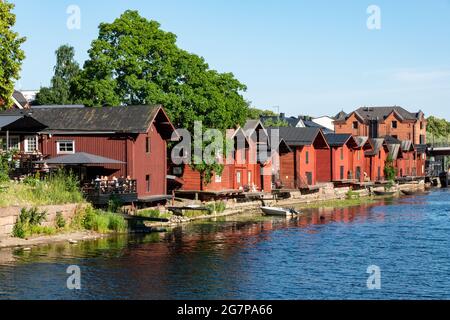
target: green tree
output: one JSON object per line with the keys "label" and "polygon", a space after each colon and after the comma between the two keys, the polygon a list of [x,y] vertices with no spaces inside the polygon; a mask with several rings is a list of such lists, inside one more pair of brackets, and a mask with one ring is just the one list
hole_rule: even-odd
{"label": "green tree", "polygon": [[265,127],[287,127],[290,125],[286,121],[282,119],[278,119],[274,120],[269,118],[264,123]]}
{"label": "green tree", "polygon": [[[147,20],[136,11],[126,11],[112,23],[100,23],[98,38],[93,41],[83,70],[74,83],[73,89],[80,102],[88,106],[107,106],[146,104],[163,104],[176,128],[185,128],[192,131],[195,121],[203,121],[203,128],[213,128],[223,131],[244,124],[247,118],[248,106],[241,93],[247,88],[230,73],[220,73],[210,68],[203,58],[179,48],[176,43],[176,36],[172,33],[161,30],[159,22]],[[217,166],[203,164],[196,167],[207,179],[212,171],[217,172]]]}
{"label": "green tree", "polygon": [[5,1],[0,1],[0,109],[4,109],[12,105],[11,97],[14,91],[14,81],[18,79],[21,68],[22,61],[26,58],[23,50],[21,50],[21,45],[27,40],[23,37],[19,37],[18,33],[14,32],[12,29],[16,21],[16,17],[12,12],[14,5]]}
{"label": "green tree", "polygon": [[62,45],[55,51],[56,59],[56,64],[54,68],[54,75],[51,81],[51,87],[45,87],[40,90],[36,97],[36,104],[41,105],[68,104],[74,103],[75,101],[71,92],[71,85],[73,80],[80,72],[80,68],[74,57],[75,56],[75,52],[74,48],[68,45]]}
{"label": "green tree", "polygon": [[394,185],[394,183],[397,173],[397,171],[395,167],[393,158],[390,154],[385,161],[385,165],[384,170],[385,178],[388,182],[386,186],[385,187],[386,191],[390,191]]}
{"label": "green tree", "polygon": [[440,119],[433,116],[430,116],[427,120],[427,133],[431,135],[433,139],[434,138],[439,138],[448,137],[450,134],[450,123],[448,122],[444,119]]}
{"label": "green tree", "polygon": [[257,108],[249,108],[247,118],[250,119],[259,119],[263,116],[277,116],[277,114],[272,111],[268,110],[261,109]]}

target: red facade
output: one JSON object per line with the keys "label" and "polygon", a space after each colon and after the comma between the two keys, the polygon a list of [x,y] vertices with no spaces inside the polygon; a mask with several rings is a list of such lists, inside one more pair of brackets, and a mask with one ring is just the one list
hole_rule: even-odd
{"label": "red facade", "polygon": [[321,131],[320,130],[312,143],[308,145],[296,146],[297,145],[287,143],[290,149],[283,152],[279,152],[280,164],[278,178],[282,186],[286,189],[294,189],[303,188],[316,185],[322,177],[324,172],[330,172],[330,154],[329,147]]}

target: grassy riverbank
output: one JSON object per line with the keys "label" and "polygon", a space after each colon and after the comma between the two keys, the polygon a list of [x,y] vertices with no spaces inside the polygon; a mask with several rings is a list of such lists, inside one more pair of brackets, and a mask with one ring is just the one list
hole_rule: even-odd
{"label": "grassy riverbank", "polygon": [[7,181],[0,183],[0,207],[17,206],[31,206],[54,205],[73,203],[83,203],[84,199],[79,187],[79,183],[74,175],[58,172],[43,180],[38,177],[28,177],[22,182]]}
{"label": "grassy riverbank", "polygon": [[128,232],[128,225],[123,216],[119,214],[95,209],[88,205],[82,205],[77,211],[74,217],[69,221],[65,221],[62,215],[57,216],[55,223],[46,223],[47,216],[45,211],[41,211],[36,208],[26,209],[22,209],[11,235],[0,239],[0,248],[15,247],[29,247],[58,242],[67,242],[76,243],[80,241],[89,240],[100,238],[114,234],[123,234]]}
{"label": "grassy riverbank", "polygon": [[320,201],[312,203],[300,204],[297,206],[300,208],[307,208],[311,209],[322,208],[342,208],[362,205],[375,203],[383,198],[379,198],[368,196],[369,197],[364,197],[348,199],[342,199],[330,200]]}

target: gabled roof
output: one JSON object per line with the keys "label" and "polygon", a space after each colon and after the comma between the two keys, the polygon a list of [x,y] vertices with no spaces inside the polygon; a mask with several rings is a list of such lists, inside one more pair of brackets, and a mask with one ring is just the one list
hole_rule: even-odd
{"label": "gabled roof", "polygon": [[47,126],[47,131],[55,131],[110,132],[143,133],[147,132],[152,122],[158,116],[172,133],[174,129],[163,109],[159,104],[154,106],[127,106],[113,107],[91,108],[48,108],[24,110],[8,110],[1,114],[18,115],[28,115]]}
{"label": "gabled roof", "polygon": [[13,100],[19,109],[23,109],[27,107],[28,102],[24,95],[19,91],[15,90],[14,91],[12,97]]}
{"label": "gabled roof", "polygon": [[408,111],[402,107],[398,106],[383,106],[381,107],[361,107],[356,110],[363,118],[369,120],[373,120],[377,119],[379,120],[383,120],[388,117],[391,113],[395,112],[402,118],[406,120],[418,120],[418,113],[413,113]]}
{"label": "gabled roof", "polygon": [[32,131],[37,130],[41,130],[46,128],[46,125],[38,121],[32,117],[24,115],[6,115],[0,114],[0,131],[12,131],[25,132],[28,130]]}
{"label": "gabled roof", "polygon": [[368,146],[371,148],[372,148],[369,137],[365,136],[356,136],[354,138],[359,148],[364,148]]}
{"label": "gabled roof", "polygon": [[325,137],[327,142],[330,147],[339,147],[343,146],[349,142],[349,140],[354,147],[358,147],[358,145],[356,141],[351,134],[338,134],[332,133],[330,134],[325,134]]}
{"label": "gabled roof", "polygon": [[384,138],[377,138],[373,139],[370,139],[370,142],[373,148],[371,151],[367,151],[365,154],[368,156],[373,156],[377,155],[382,148],[384,148],[387,150],[388,150],[387,145]]}
{"label": "gabled roof", "polygon": [[414,145],[411,140],[404,140],[402,141],[401,142],[401,147],[403,152],[405,152],[414,151],[415,149]]}
{"label": "gabled roof", "polygon": [[385,136],[383,137],[387,144],[390,145],[394,144],[397,145],[401,145],[402,143],[401,141],[396,138],[392,136]]}
{"label": "gabled roof", "polygon": [[391,159],[395,160],[402,157],[402,150],[401,145],[397,144],[390,144],[388,145],[389,155],[393,158]]}
{"label": "gabled roof", "polygon": [[341,122],[345,121],[353,114],[362,121],[364,122],[372,120],[383,121],[391,114],[395,115],[401,120],[415,121],[419,119],[423,116],[423,112],[419,110],[418,112],[410,112],[402,107],[398,106],[383,106],[379,107],[361,107],[352,112],[349,115],[342,111],[336,115],[336,122]]}
{"label": "gabled roof", "polygon": [[279,130],[279,137],[285,141],[288,146],[301,146],[312,145],[319,134],[321,134],[321,130],[317,128],[301,128],[283,127],[278,128],[269,128],[269,133],[272,133],[273,130]]}
{"label": "gabled roof", "polygon": [[334,118],[336,120],[345,120],[347,117],[347,112],[346,114],[343,110],[339,112]]}

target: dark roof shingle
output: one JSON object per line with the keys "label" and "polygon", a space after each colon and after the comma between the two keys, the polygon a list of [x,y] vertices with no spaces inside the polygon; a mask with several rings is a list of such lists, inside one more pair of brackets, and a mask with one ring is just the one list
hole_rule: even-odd
{"label": "dark roof shingle", "polygon": [[269,132],[270,136],[271,136],[273,130],[279,130],[279,137],[285,141],[288,146],[299,146],[312,145],[317,136],[320,132],[320,128],[303,128],[283,127],[278,128],[269,128]]}
{"label": "dark roof shingle", "polygon": [[120,132],[141,133],[147,131],[152,121],[162,106],[157,105],[155,106],[131,106],[92,108],[48,108],[25,110],[9,110],[3,113],[14,115],[26,114],[31,116],[38,121],[46,125],[48,131],[87,131],[110,132]]}

